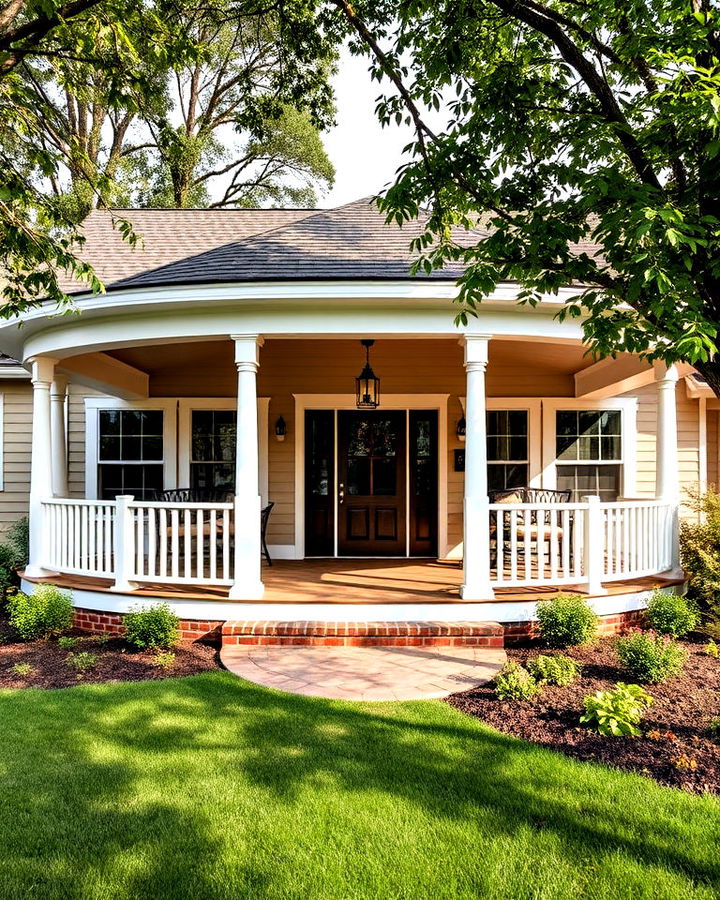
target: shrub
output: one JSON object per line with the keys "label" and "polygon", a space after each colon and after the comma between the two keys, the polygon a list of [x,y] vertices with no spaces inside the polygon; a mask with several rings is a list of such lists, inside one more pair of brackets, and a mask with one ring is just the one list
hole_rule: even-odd
{"label": "shrub", "polygon": [[9,544],[3,543],[0,546],[0,593],[4,597],[9,588],[17,586],[19,580],[15,571],[17,559],[14,549]]}
{"label": "shrub", "polygon": [[135,649],[142,650],[169,649],[177,643],[179,638],[179,619],[165,602],[151,606],[136,608],[127,613],[124,618],[127,640]]}
{"label": "shrub", "polygon": [[715,659],[720,658],[720,649],[716,643],[711,638],[705,646],[705,651],[706,655]]}
{"label": "shrub", "polygon": [[57,642],[60,649],[68,651],[72,650],[76,647],[80,639],[71,637],[62,636],[59,637]]}
{"label": "shrub", "polygon": [[715,717],[709,722],[708,729],[708,733],[711,739],[715,741],[720,741],[720,718]]}
{"label": "shrub", "polygon": [[98,657],[95,655],[86,651],[82,651],[77,653],[70,653],[65,661],[67,665],[79,672],[86,672],[96,665]]}
{"label": "shrub", "polygon": [[168,651],[160,651],[155,655],[154,665],[165,670],[172,668],[175,662],[176,657],[175,653]]}
{"label": "shrub", "polygon": [[720,639],[720,496],[712,489],[703,494],[698,491],[688,490],[687,505],[701,516],[697,522],[682,521],[680,529],[680,545],[682,565],[688,577],[688,596],[699,604],[703,620],[702,630],[714,639]]}
{"label": "shrub", "polygon": [[584,698],[585,711],[579,721],[593,728],[601,734],[608,736],[639,736],[641,732],[638,726],[646,710],[654,700],[640,685],[618,683],[613,690],[599,691]]}
{"label": "shrub", "polygon": [[512,661],[507,663],[495,679],[495,692],[500,700],[520,701],[529,700],[542,689],[528,671],[517,663]]}
{"label": "shrub", "polygon": [[34,670],[32,665],[26,662],[21,663],[17,663],[12,666],[12,670],[14,673],[23,677],[30,675]]}
{"label": "shrub", "polygon": [[527,667],[531,674],[537,681],[553,685],[566,686],[573,682],[580,675],[581,665],[569,657],[540,655],[529,662]]}
{"label": "shrub", "polygon": [[538,629],[541,637],[552,649],[583,644],[591,641],[595,634],[597,626],[597,617],[584,598],[578,595],[560,594],[551,600],[539,602],[537,608]]}
{"label": "shrub", "polygon": [[637,633],[630,636],[619,638],[616,644],[616,649],[622,665],[637,680],[644,683],[657,683],[681,672],[687,655],[684,649],[674,642],[673,638],[643,633]]}
{"label": "shrub", "polygon": [[36,586],[32,596],[19,592],[8,599],[8,606],[10,613],[9,620],[22,639],[27,641],[59,634],[72,626],[73,610],[70,594],[50,584],[41,584]]}
{"label": "shrub", "polygon": [[654,631],[676,637],[681,637],[698,627],[700,617],[697,605],[692,600],[677,593],[664,593],[659,590],[655,590],[648,604],[646,615],[649,624]]}
{"label": "shrub", "polygon": [[14,554],[14,568],[23,568],[28,565],[29,555],[29,517],[23,516],[12,524],[8,529],[6,535],[6,539]]}

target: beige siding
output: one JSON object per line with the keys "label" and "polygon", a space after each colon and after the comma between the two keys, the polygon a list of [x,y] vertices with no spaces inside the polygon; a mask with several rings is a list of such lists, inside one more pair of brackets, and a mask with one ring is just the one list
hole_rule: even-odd
{"label": "beige siding", "polygon": [[28,512],[31,446],[32,400],[32,389],[28,380],[13,380],[0,383],[0,391],[3,397],[4,423],[3,446],[3,489],[0,495],[0,531],[6,530],[9,525]]}
{"label": "beige siding", "polygon": [[719,441],[720,413],[716,410],[707,410],[707,484],[717,487],[720,482],[719,459],[720,445]]}

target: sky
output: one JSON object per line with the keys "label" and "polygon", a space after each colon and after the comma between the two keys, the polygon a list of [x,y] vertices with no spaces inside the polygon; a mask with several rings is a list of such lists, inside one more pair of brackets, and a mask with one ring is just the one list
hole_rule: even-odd
{"label": "sky", "polygon": [[375,100],[381,92],[381,86],[370,79],[367,59],[354,57],[344,50],[334,82],[337,104],[336,127],[323,136],[327,152],[336,169],[336,183],[329,193],[319,198],[319,207],[335,207],[378,192],[387,184],[394,180],[394,173],[402,161],[402,149],[412,138],[412,129],[394,124],[382,129],[374,112]]}

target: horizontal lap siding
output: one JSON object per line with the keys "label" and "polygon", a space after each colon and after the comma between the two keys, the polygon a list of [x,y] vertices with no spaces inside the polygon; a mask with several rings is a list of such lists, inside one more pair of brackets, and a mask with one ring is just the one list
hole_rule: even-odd
{"label": "horizontal lap siding", "polygon": [[3,396],[4,430],[3,439],[3,489],[0,495],[0,532],[4,532],[14,521],[28,513],[32,428],[32,390],[29,380],[13,381],[0,383],[0,391]]}
{"label": "horizontal lap siding", "polygon": [[717,489],[719,478],[718,455],[720,449],[718,438],[718,430],[720,426],[720,414],[715,410],[708,410],[707,415],[707,482],[709,486],[715,486]]}

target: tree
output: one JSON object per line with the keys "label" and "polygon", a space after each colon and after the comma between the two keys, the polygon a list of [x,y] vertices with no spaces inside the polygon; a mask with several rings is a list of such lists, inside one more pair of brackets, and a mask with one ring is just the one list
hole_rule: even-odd
{"label": "tree", "polygon": [[[392,88],[377,102],[381,122],[406,119],[416,129],[411,158],[380,202],[388,218],[401,222],[429,210],[425,232],[415,243],[419,266],[434,268],[456,259],[468,264],[459,289],[460,321],[465,321],[501,281],[519,282],[521,303],[537,304],[541,295],[574,283],[578,293],[564,305],[559,317],[582,317],[587,343],[601,356],[627,351],[654,359],[691,361],[720,396],[718,329],[720,322],[720,37],[717,5],[708,0],[383,0],[329,0],[322,19],[339,37],[350,34],[354,52],[370,54],[373,74]],[[467,247],[452,243],[449,226],[459,224],[484,232]],[[599,244],[601,253],[572,251],[572,243]],[[445,113],[444,128],[430,124]]]}
{"label": "tree", "polygon": [[[137,201],[133,186],[149,167],[167,173],[167,183],[145,181],[150,203],[170,184],[182,202],[190,202],[192,192],[210,180],[210,163],[223,159],[231,142],[219,129],[240,130],[244,178],[238,177],[227,202],[310,197],[312,179],[333,177],[316,131],[328,123],[332,114],[328,77],[334,56],[331,45],[318,30],[309,0],[231,0],[210,4],[156,0],[142,5],[129,0],[101,0],[63,18],[65,8],[47,0],[40,3],[13,1],[0,10],[0,258],[3,299],[0,314],[11,317],[47,297],[62,305],[69,300],[58,288],[56,272],[67,269],[100,290],[91,270],[76,257],[82,240],[77,224],[90,206]],[[170,74],[183,87],[186,72],[211,81],[218,89],[218,102],[205,105],[205,82],[198,82],[194,127],[185,127],[186,141],[176,139],[183,129],[172,121],[173,107],[167,86]],[[219,49],[227,34],[242,34],[250,56],[238,67],[239,54]],[[117,218],[116,225],[130,241],[135,239],[129,223]],[[230,82],[212,82],[214,63]],[[201,24],[212,28],[206,35],[213,45],[202,41]],[[43,27],[35,22],[36,7],[42,10]],[[205,114],[209,107],[217,114],[211,123]],[[192,160],[187,186],[181,181]],[[150,134],[137,134],[141,124]],[[252,45],[251,34],[262,39]]]}

